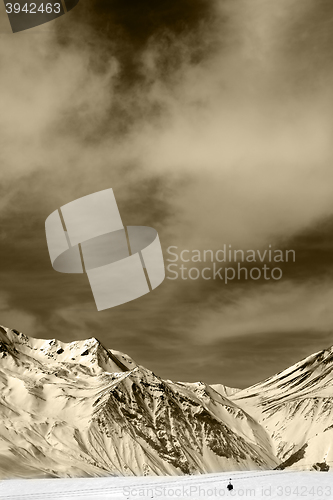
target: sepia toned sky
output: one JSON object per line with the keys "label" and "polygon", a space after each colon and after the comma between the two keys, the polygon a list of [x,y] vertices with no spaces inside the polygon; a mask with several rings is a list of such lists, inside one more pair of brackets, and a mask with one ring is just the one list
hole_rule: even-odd
{"label": "sepia toned sky", "polygon": [[[123,351],[164,378],[187,381],[203,381],[239,387],[248,386],[333,343],[333,4],[328,0],[251,0],[82,0],[70,13],[48,24],[12,35],[2,3],[0,9],[1,114],[0,181],[0,324],[21,330],[32,336],[70,341],[95,336],[107,347]],[[52,269],[46,245],[44,221],[51,212],[74,199],[112,186],[124,225],[148,225],[157,229],[166,259],[169,245],[188,250],[219,249],[225,245],[243,249],[295,249],[296,261],[282,264],[283,276],[280,280],[234,280],[226,284],[218,280],[167,280],[152,293],[115,308],[97,312],[86,276],[59,274]]]}

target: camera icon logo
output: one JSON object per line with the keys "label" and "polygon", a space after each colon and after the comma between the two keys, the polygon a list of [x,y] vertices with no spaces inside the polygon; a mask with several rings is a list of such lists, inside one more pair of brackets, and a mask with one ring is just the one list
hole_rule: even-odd
{"label": "camera icon logo", "polygon": [[63,206],[49,215],[45,222],[46,238],[52,266],[56,271],[64,273],[86,273],[90,284],[97,308],[99,311],[117,306],[135,299],[150,292],[162,283],[165,277],[165,270],[162,249],[156,229],[144,226],[130,226],[124,227],[112,189],[108,189],[77,199]]}

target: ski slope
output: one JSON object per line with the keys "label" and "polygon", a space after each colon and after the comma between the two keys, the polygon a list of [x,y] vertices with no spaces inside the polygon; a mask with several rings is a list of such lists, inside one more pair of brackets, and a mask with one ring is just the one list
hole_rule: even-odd
{"label": "ski slope", "polygon": [[226,487],[229,481],[230,473],[225,473],[175,477],[115,477],[72,479],[6,480],[0,483],[0,500],[41,500],[70,500],[78,499],[82,500],[131,499],[139,498],[174,499],[224,498],[287,499],[310,499],[314,500],[333,498],[333,475],[329,472],[263,471],[253,471],[251,472],[237,472],[232,475],[233,490],[229,492]]}

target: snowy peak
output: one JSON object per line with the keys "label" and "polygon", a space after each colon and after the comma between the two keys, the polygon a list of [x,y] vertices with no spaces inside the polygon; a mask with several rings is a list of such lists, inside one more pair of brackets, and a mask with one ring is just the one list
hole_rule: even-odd
{"label": "snowy peak", "polygon": [[8,477],[7,463],[16,463],[16,476],[41,474],[59,476],[122,474],[170,474],[175,475],[210,472],[221,470],[263,469],[276,466],[278,462],[271,452],[266,431],[238,405],[206,384],[188,384],[163,380],[147,369],[134,363],[129,356],[116,351],[106,350],[96,338],[66,344],[56,340],[45,340],[30,338],[19,332],[2,327],[0,331],[1,350],[0,361],[0,476]]}
{"label": "snowy peak", "polygon": [[250,398],[263,405],[268,409],[287,401],[302,397],[333,397],[333,346],[309,356],[285,370],[269,378],[263,382],[254,385],[247,389],[239,391],[230,395],[235,401],[239,401],[243,399]]}
{"label": "snowy peak", "polygon": [[266,430],[270,436],[275,455],[284,463],[283,468],[287,467],[309,469],[315,469],[316,464],[324,464],[333,466],[333,451],[330,444],[330,435],[333,430],[332,426],[333,402],[333,347],[312,354],[287,369],[247,389],[241,390],[230,397],[233,401],[251,414]]}
{"label": "snowy peak", "polygon": [[3,352],[2,356],[9,354],[15,356],[22,356],[30,358],[41,363],[46,363],[49,365],[61,365],[72,364],[84,366],[88,368],[94,373],[99,373],[105,371],[113,372],[126,371],[133,369],[136,365],[130,357],[116,351],[107,350],[97,339],[93,337],[82,341],[74,341],[70,343],[65,343],[54,339],[50,340],[46,340],[29,337],[18,331],[0,326],[0,353]]}

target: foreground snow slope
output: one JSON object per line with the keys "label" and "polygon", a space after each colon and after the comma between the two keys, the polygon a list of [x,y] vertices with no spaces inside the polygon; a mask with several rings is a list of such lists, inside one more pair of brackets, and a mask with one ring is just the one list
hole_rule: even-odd
{"label": "foreground snow slope", "polygon": [[279,463],[272,451],[268,434],[260,424],[244,410],[225,396],[226,391],[219,392],[202,383],[188,384],[163,380],[122,353],[105,349],[95,338],[67,344],[54,340],[43,340],[30,338],[16,331],[0,327],[0,477],[59,477],[100,476],[112,474],[135,475],[178,475],[226,470],[244,470],[273,468]]}
{"label": "foreground snow slope", "polygon": [[318,472],[254,471],[232,473],[233,490],[230,494],[226,488],[231,474],[226,473],[176,477],[136,477],[126,478],[122,477],[77,479],[12,480],[0,482],[0,499],[5,500],[74,500],[78,498],[82,500],[131,499],[156,499],[217,498],[282,500],[287,499],[291,500],[308,499],[314,500],[323,499],[329,499],[333,497],[333,475],[329,473]]}

